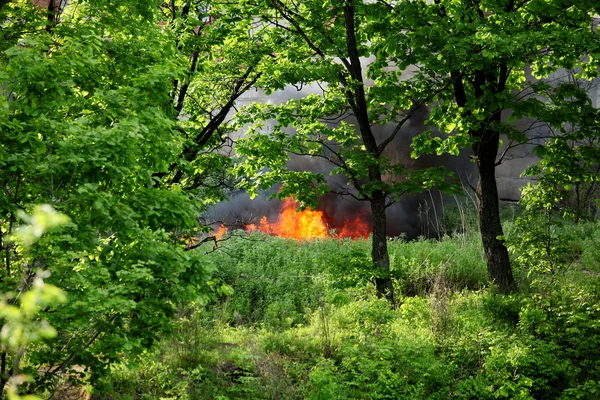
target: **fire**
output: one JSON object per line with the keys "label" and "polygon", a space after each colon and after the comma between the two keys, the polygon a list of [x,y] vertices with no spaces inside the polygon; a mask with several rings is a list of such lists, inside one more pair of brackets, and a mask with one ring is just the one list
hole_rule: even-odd
{"label": "fire", "polygon": [[[286,238],[292,238],[298,240],[310,240],[318,238],[325,238],[330,236],[328,227],[324,220],[324,216],[322,211],[309,210],[297,211],[298,206],[298,202],[292,198],[286,198],[284,202],[276,222],[272,223],[268,222],[266,217],[262,217],[259,224],[250,224],[246,225],[246,231],[251,232],[256,230],[264,232],[274,236],[278,236]],[[368,223],[359,217],[352,221],[346,220],[344,225],[335,236],[341,238],[356,238],[360,237],[367,238],[371,230]]]}
{"label": "fire", "polygon": [[217,240],[218,240],[222,239],[227,232],[227,229],[225,225],[223,223],[221,226],[214,231],[214,235]]}
{"label": "fire", "polygon": [[262,217],[259,225],[248,225],[246,230],[259,230],[272,235],[299,240],[308,240],[318,238],[324,238],[328,236],[327,227],[323,220],[323,213],[320,211],[309,210],[297,211],[298,203],[292,198],[285,199],[280,213],[276,222],[271,224],[267,222],[266,217]]}
{"label": "fire", "polygon": [[345,219],[344,224],[337,232],[337,236],[341,238],[358,238],[360,237],[367,238],[371,232],[371,229],[368,222],[359,217],[352,220]]}

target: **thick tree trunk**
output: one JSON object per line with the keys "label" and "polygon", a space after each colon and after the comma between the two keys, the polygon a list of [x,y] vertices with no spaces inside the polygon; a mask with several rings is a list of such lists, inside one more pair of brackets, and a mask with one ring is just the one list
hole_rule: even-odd
{"label": "thick tree trunk", "polygon": [[371,205],[373,227],[372,244],[372,262],[373,260],[376,275],[375,280],[376,288],[378,297],[387,299],[392,305],[395,302],[393,285],[390,273],[390,264],[387,245],[386,224],[386,219],[385,196],[381,193],[374,193],[370,203]]}
{"label": "thick tree trunk", "polygon": [[498,193],[495,175],[496,158],[499,142],[499,133],[486,131],[481,137],[481,141],[474,146],[479,173],[477,189],[478,211],[480,231],[486,258],[488,272],[490,280],[497,285],[500,291],[504,293],[510,292],[516,289],[516,284],[512,272],[508,252],[503,240],[498,238],[504,235],[500,219]]}
{"label": "thick tree trunk", "polygon": [[[507,249],[502,239],[498,239],[503,233],[499,212],[499,205],[497,185],[495,175],[497,152],[498,154],[500,134],[492,125],[500,123],[502,110],[490,105],[490,110],[494,110],[484,129],[471,131],[470,135],[475,141],[472,147],[479,171],[479,178],[477,187],[478,211],[480,230],[487,263],[489,279],[496,284],[501,292],[507,293],[516,289]],[[509,73],[507,64],[500,64],[497,71],[489,70],[479,70],[475,72],[472,84],[475,97],[480,100],[486,95],[485,88],[491,89],[495,95],[503,92]],[[468,100],[461,71],[452,71],[454,94],[458,107],[467,107]]]}

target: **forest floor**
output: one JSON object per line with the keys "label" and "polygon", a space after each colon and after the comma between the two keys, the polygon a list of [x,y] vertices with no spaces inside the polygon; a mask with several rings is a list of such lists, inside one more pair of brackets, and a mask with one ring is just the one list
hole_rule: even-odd
{"label": "forest floor", "polygon": [[[451,233],[439,240],[389,240],[390,256],[398,303],[395,308],[375,296],[370,274],[369,241],[324,239],[304,243],[256,234],[231,239],[207,256],[217,269],[214,298],[181,307],[176,329],[151,352],[125,359],[92,388],[96,399],[521,399],[600,399],[600,226],[594,222],[560,227],[562,260],[567,260],[551,272],[514,262],[520,292],[508,295],[499,294],[490,286],[477,231]],[[510,245],[514,226],[511,221],[505,222],[507,241]]]}

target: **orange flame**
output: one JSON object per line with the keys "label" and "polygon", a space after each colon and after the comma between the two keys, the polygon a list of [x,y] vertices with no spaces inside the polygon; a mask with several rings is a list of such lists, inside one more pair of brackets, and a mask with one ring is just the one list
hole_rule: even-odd
{"label": "orange flame", "polygon": [[[266,217],[262,217],[259,224],[250,224],[246,225],[246,231],[251,232],[256,230],[264,232],[274,236],[278,236],[286,238],[292,238],[298,240],[311,240],[317,238],[325,238],[329,236],[327,224],[324,221],[322,211],[307,210],[297,211],[298,202],[291,198],[285,199],[277,221],[273,223],[269,223]],[[341,238],[358,238],[360,237],[367,238],[371,230],[368,223],[359,217],[351,221],[346,220],[344,225],[338,233],[333,236]]]}
{"label": "orange flame", "polygon": [[307,210],[297,211],[298,203],[292,198],[285,199],[277,221],[271,224],[267,221],[266,217],[262,217],[259,226],[253,224],[246,227],[247,231],[259,230],[272,235],[299,240],[308,240],[327,237],[327,227],[323,220],[323,213],[320,211]]}
{"label": "orange flame", "polygon": [[367,221],[363,220],[360,216],[352,220],[345,219],[344,224],[337,232],[337,236],[341,238],[367,238],[371,232],[371,229]]}
{"label": "orange flame", "polygon": [[217,240],[218,240],[222,239],[227,232],[227,229],[225,225],[223,223],[218,229],[214,231],[214,235]]}

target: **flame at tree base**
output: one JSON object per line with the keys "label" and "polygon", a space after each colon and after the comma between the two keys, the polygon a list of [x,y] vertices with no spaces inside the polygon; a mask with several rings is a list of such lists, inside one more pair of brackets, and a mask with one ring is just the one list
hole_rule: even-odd
{"label": "flame at tree base", "polygon": [[285,199],[276,222],[269,223],[266,217],[263,216],[258,224],[248,224],[245,228],[248,233],[255,231],[260,231],[270,235],[299,240],[310,240],[320,238],[334,237],[343,238],[367,238],[371,232],[368,222],[359,217],[352,220],[346,219],[344,224],[335,234],[330,234],[328,227],[324,220],[324,215],[322,211],[310,210],[297,211],[299,204],[292,198]]}

